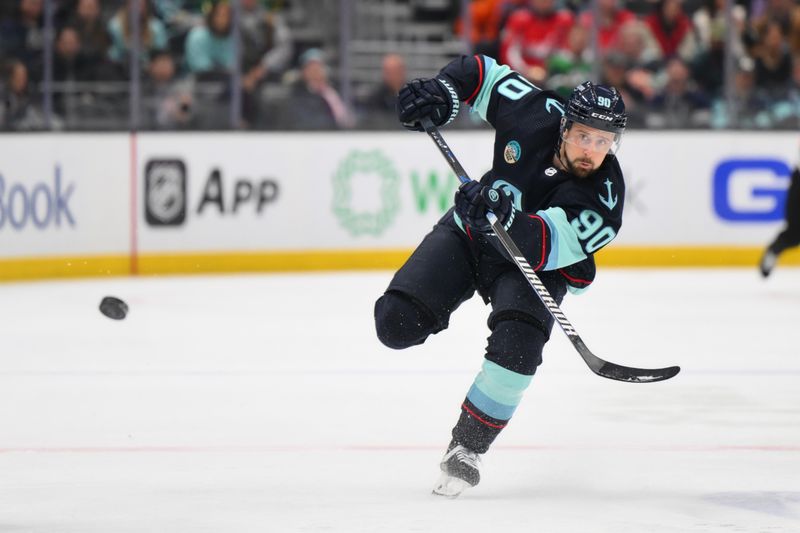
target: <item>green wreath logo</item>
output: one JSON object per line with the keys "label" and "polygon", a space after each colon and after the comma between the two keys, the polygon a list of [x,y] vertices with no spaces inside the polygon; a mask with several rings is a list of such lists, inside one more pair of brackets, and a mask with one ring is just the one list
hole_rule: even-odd
{"label": "green wreath logo", "polygon": [[[338,167],[333,179],[333,211],[343,227],[355,236],[366,234],[379,236],[391,225],[400,209],[399,190],[400,178],[392,162],[379,151],[351,151]],[[352,178],[359,173],[366,173],[379,176],[381,207],[374,212],[356,211],[352,205],[353,194],[352,185]]]}

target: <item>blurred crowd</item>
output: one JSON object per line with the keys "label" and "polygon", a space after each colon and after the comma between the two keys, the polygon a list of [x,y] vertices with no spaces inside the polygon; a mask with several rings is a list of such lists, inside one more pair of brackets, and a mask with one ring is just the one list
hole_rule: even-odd
{"label": "blurred crowd", "polygon": [[[231,97],[238,89],[237,129],[312,129],[395,128],[394,98],[407,77],[407,58],[395,53],[386,54],[371,86],[344,98],[330,68],[336,51],[298,43],[284,15],[288,0],[239,0],[237,10],[226,0],[141,0],[138,20],[133,20],[130,0],[53,0],[53,36],[45,35],[45,0],[1,0],[0,5],[0,130],[79,129],[124,129],[129,123],[131,61],[137,61],[141,72],[139,128],[168,130],[225,129],[231,126]],[[454,0],[440,14],[456,39],[464,39],[475,52],[489,55],[519,71],[536,84],[567,95],[576,84],[595,77],[623,91],[633,128],[796,128],[800,126],[800,6],[793,0],[735,0],[732,9],[732,87],[726,91],[725,47],[729,32],[724,0],[597,0],[596,12],[583,0],[472,0],[467,18],[459,14],[460,1]],[[48,110],[42,95],[46,79],[52,96]],[[238,11],[239,42],[234,39],[234,14]],[[52,58],[45,54],[47,38],[52,38]],[[131,53],[134,41],[142,43],[137,53]],[[233,70],[241,73],[234,84]]]}
{"label": "blurred crowd", "polygon": [[[169,130],[230,128],[230,100],[234,89],[232,75],[237,56],[237,44],[233,31],[233,5],[226,1],[182,0],[102,0],[55,0],[53,48],[50,81],[53,96],[51,121],[56,129],[112,129],[128,126],[132,61],[139,61],[141,106],[139,128]],[[296,75],[288,90],[297,93],[293,106],[276,106],[282,115],[269,118],[276,127],[305,115],[310,108],[323,108],[330,103],[329,122],[320,127],[352,126],[347,117],[340,117],[343,105],[337,94],[331,95],[322,54],[317,50],[308,50],[299,58],[295,57],[291,31],[281,15],[282,2],[240,0],[238,24],[241,47],[240,62],[241,128],[246,128],[263,115],[261,90],[268,82],[282,83],[292,61],[299,61],[302,74]],[[2,68],[0,127],[6,130],[35,130],[45,127],[41,96],[47,63],[45,57],[44,0],[7,0],[0,5],[0,64]],[[139,5],[138,21],[132,19],[132,6]],[[133,52],[137,26],[139,47]],[[308,92],[320,101],[308,102]],[[314,117],[319,124],[323,117]]]}
{"label": "blurred crowd", "polygon": [[[602,82],[616,86],[622,91],[630,115],[629,124],[635,128],[797,128],[800,124],[800,5],[794,0],[733,0],[730,19],[732,30],[731,91],[725,92],[725,46],[729,31],[725,0],[597,0],[597,12],[588,8],[585,2],[559,2],[555,0],[476,0],[471,3],[471,26],[469,37],[476,50],[498,58],[536,83],[565,95],[578,83],[596,74]],[[595,23],[597,48],[592,47]]]}

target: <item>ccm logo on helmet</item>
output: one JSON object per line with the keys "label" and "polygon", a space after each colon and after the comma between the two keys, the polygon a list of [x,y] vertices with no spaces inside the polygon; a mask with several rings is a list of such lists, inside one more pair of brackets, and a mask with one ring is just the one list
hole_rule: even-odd
{"label": "ccm logo on helmet", "polygon": [[609,121],[613,121],[613,117],[604,114],[593,112],[592,111],[591,115],[593,118],[597,118],[603,120]]}

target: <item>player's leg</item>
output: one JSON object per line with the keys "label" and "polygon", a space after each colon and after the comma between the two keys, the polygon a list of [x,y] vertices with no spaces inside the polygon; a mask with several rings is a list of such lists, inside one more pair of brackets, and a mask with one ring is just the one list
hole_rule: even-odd
{"label": "player's leg", "polygon": [[768,277],[776,264],[779,256],[786,250],[800,245],[800,169],[795,169],[792,175],[792,180],[787,195],[785,215],[786,227],[766,249],[761,258],[759,266],[762,276]]}
{"label": "player's leg", "polygon": [[[489,319],[490,334],[483,366],[469,390],[461,408],[461,414],[452,432],[452,439],[442,463],[443,475],[433,493],[454,497],[466,488],[479,482],[479,456],[485,453],[510,420],[542,359],[542,350],[549,337],[553,324],[552,318],[533,292],[522,274],[516,270],[509,270],[495,280],[489,291],[493,309]],[[540,278],[556,301],[560,304],[566,292],[566,285],[563,277],[556,272],[540,272]]]}
{"label": "player's leg", "polygon": [[374,311],[377,336],[385,346],[395,349],[401,349],[423,343],[428,336],[444,329],[448,326],[450,314],[464,301],[474,294],[474,272],[476,261],[468,243],[456,227],[449,224],[446,216],[423,240],[403,266],[396,273],[384,294],[377,300]]}

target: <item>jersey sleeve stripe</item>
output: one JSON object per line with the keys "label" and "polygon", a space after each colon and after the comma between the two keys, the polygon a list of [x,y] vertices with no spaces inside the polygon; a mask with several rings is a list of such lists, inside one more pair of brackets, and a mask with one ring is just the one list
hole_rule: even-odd
{"label": "jersey sleeve stripe", "polygon": [[472,105],[472,100],[476,97],[483,83],[484,79],[484,68],[482,58],[478,55],[474,56],[478,64],[479,78],[477,86],[473,92],[466,101],[467,105]]}
{"label": "jersey sleeve stripe", "polygon": [[534,219],[538,219],[541,224],[542,231],[541,242],[542,249],[540,254],[541,260],[539,264],[533,267],[534,270],[540,270],[546,262],[547,258],[547,225],[543,218],[539,216],[535,215],[528,215],[529,217]]}
{"label": "jersey sleeve stripe", "polygon": [[569,222],[563,209],[555,206],[544,210],[536,212],[547,224],[550,231],[551,239],[550,253],[542,270],[555,270],[579,262],[587,257],[580,243],[574,230]]}
{"label": "jersey sleeve stripe", "polygon": [[560,274],[570,281],[574,283],[576,283],[587,284],[587,285],[592,283],[592,281],[574,277],[566,273],[563,269],[559,269]]}
{"label": "jersey sleeve stripe", "polygon": [[478,112],[481,118],[487,122],[488,109],[492,94],[492,90],[497,83],[506,76],[513,72],[510,67],[503,65],[498,65],[495,60],[487,56],[482,56],[485,67],[484,81],[479,87],[478,93],[475,97],[472,106],[474,110]]}

